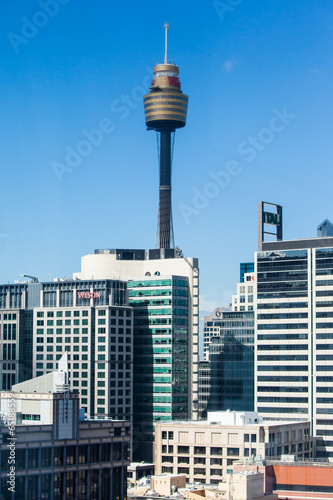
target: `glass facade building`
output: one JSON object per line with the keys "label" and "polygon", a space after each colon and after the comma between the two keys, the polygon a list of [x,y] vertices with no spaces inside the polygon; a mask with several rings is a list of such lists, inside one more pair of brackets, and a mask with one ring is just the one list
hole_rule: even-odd
{"label": "glass facade building", "polygon": [[212,337],[209,349],[209,361],[201,364],[199,388],[200,399],[199,406],[201,413],[200,417],[205,419],[207,411],[221,411],[229,409],[233,411],[253,411],[254,407],[254,312],[249,310],[244,312],[223,312],[220,318],[220,336]]}
{"label": "glass facade building", "polygon": [[134,357],[135,361],[134,370],[133,400],[134,416],[134,443],[136,435],[140,437],[140,453],[151,455],[154,436],[154,422],[187,419],[189,412],[189,397],[188,370],[189,348],[189,287],[187,278],[174,276],[159,278],[155,276],[146,279],[132,280],[128,282],[130,304],[134,311]]}
{"label": "glass facade building", "polygon": [[240,263],[240,282],[241,284],[244,280],[244,275],[247,273],[253,273],[254,271],[254,262],[248,262],[244,263]]}

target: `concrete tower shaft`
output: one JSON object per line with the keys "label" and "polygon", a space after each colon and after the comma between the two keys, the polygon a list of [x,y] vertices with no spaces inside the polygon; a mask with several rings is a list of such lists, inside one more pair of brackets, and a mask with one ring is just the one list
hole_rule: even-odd
{"label": "concrete tower shaft", "polygon": [[145,119],[148,130],[154,130],[160,134],[160,162],[159,211],[158,224],[159,248],[171,248],[172,225],[171,188],[171,162],[172,158],[171,149],[171,133],[177,129],[185,126],[186,122],[188,103],[188,96],[182,93],[179,78],[179,69],[177,65],[168,63],[167,46],[167,37],[168,25],[165,23],[166,38],[164,63],[156,65],[153,70],[154,76],[151,85],[149,94],[144,96]]}

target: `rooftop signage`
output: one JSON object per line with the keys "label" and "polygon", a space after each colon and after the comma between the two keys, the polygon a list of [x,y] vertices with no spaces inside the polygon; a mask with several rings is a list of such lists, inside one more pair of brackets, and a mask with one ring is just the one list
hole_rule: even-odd
{"label": "rooftop signage", "polygon": [[101,294],[101,292],[92,292],[82,291],[78,291],[78,298],[90,299],[93,298],[100,298]]}

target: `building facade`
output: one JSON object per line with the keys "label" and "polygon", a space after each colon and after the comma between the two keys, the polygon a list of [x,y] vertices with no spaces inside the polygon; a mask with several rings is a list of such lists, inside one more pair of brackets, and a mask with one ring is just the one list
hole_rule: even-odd
{"label": "building facade", "polygon": [[204,317],[204,345],[203,350],[204,356],[204,360],[207,361],[209,360],[209,355],[210,345],[213,338],[220,336],[222,324],[221,320],[224,312],[231,311],[231,307],[219,307],[214,309],[210,315]]}
{"label": "building facade", "polygon": [[39,305],[41,285],[40,283],[17,283],[13,284],[0,285],[0,365],[1,369],[0,386],[1,390],[9,390],[12,385],[32,377],[33,359],[33,308]]}
{"label": "building facade", "polygon": [[333,411],[332,407],[333,381],[333,322],[333,279],[333,237],[319,237],[305,240],[280,241],[262,243],[262,251],[255,254],[255,267],[257,287],[256,334],[256,347],[255,351],[256,367],[255,377],[256,381],[256,409],[267,418],[304,418],[311,421],[311,432],[318,437],[317,446],[317,457],[333,459]]}
{"label": "building facade", "polygon": [[208,421],[160,423],[156,425],[155,436],[155,474],[167,473],[172,474],[186,474],[187,482],[199,482],[205,484],[217,484],[231,472],[233,462],[242,458],[256,457],[262,459],[272,456],[280,456],[284,453],[295,453],[298,457],[303,459],[307,453],[313,455],[314,445],[310,433],[310,422],[301,422],[261,421],[256,412],[213,412],[208,414]]}
{"label": "building facade", "polygon": [[245,470],[252,474],[259,473],[264,474],[265,482],[264,486],[265,496],[273,492],[277,495],[279,500],[312,500],[317,499],[324,500],[332,498],[333,490],[332,480],[333,470],[333,464],[313,460],[301,461],[292,456],[284,456],[282,460],[248,461],[243,461],[235,462],[233,466],[234,473],[240,473]]}
{"label": "building facade", "polygon": [[133,410],[133,310],[128,304],[128,294],[126,282],[118,280],[90,280],[86,281],[60,280],[55,282],[26,284],[0,285],[0,292],[7,299],[2,301],[4,308],[0,310],[1,343],[0,352],[2,367],[2,389],[10,389],[13,384],[48,373],[57,368],[58,362],[64,352],[68,354],[71,385],[80,392],[81,405],[87,416],[107,416],[115,418],[132,420]]}
{"label": "building facade", "polygon": [[198,392],[198,331],[199,309],[199,272],[197,259],[183,257],[180,251],[172,249],[140,250],[96,250],[94,254],[82,257],[81,271],[73,276],[78,279],[104,278],[128,280],[129,302],[134,311],[134,456],[136,460],[153,461],[154,430],[155,422],[179,419],[197,418]]}
{"label": "building facade", "polygon": [[[208,411],[224,411],[228,409],[235,411],[254,411],[254,311],[239,312],[234,310],[227,312],[222,312],[218,322],[219,334],[213,333],[209,347],[209,361],[200,362],[199,383],[199,419],[205,419]],[[216,325],[210,328],[217,329]]]}
{"label": "building facade", "polygon": [[232,295],[232,311],[238,312],[253,311],[255,307],[255,277],[254,272],[246,273],[241,273],[244,279],[237,284],[237,293]]}
{"label": "building facade", "polygon": [[13,386],[10,392],[1,392],[0,445],[0,498],[7,499],[21,498],[23,500],[45,499],[56,500],[88,499],[93,500],[123,500],[127,497],[126,478],[126,468],[129,464],[131,435],[130,422],[112,419],[80,420],[80,401],[78,392],[70,391],[68,384],[68,371],[67,354],[59,362],[59,369],[42,376]]}

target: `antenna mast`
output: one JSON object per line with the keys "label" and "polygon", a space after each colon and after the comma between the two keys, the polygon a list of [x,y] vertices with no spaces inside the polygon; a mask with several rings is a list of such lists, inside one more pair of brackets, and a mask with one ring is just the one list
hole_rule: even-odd
{"label": "antenna mast", "polygon": [[169,27],[169,25],[167,22],[164,24],[165,32],[165,51],[164,64],[168,64],[168,60],[167,45],[167,35]]}

